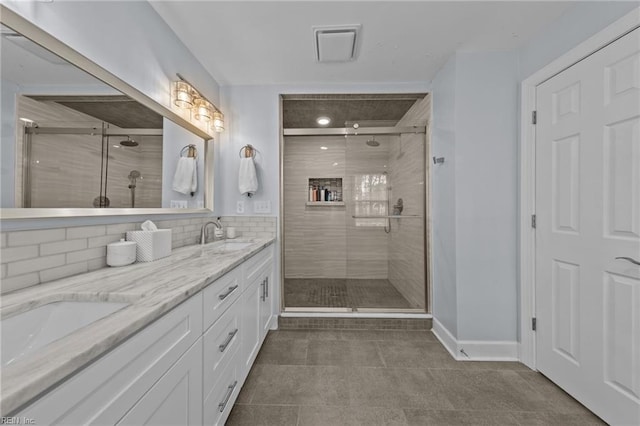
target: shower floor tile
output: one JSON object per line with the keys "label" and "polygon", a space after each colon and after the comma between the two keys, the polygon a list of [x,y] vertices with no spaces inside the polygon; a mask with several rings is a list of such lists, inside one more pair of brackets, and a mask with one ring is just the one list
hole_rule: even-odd
{"label": "shower floor tile", "polygon": [[384,279],[285,279],[284,288],[285,307],[310,307],[319,308],[323,307],[334,308],[381,308],[404,309],[413,307],[409,303],[388,280]]}

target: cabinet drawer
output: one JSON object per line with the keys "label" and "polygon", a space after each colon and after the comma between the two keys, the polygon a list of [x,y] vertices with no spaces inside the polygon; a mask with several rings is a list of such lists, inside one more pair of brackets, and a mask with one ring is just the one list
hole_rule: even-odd
{"label": "cabinet drawer", "polygon": [[203,307],[204,317],[204,325],[203,329],[206,331],[239,296],[243,290],[242,279],[242,267],[240,266],[221,277],[204,289]]}
{"label": "cabinet drawer", "polygon": [[254,281],[260,273],[261,271],[267,264],[271,264],[273,261],[273,245],[270,245],[251,258],[246,261],[244,265],[244,277],[246,283],[250,283]]}
{"label": "cabinet drawer", "polygon": [[38,424],[66,424],[70,425],[93,424],[115,424],[131,407],[132,403],[139,400],[154,384],[202,334],[202,296],[200,292],[167,313],[95,362],[63,383],[22,411],[17,415],[35,419]]}
{"label": "cabinet drawer", "polygon": [[240,307],[239,304],[234,304],[234,306],[230,307],[204,335],[204,394],[209,393],[218,379],[221,367],[227,365],[233,354],[236,354],[241,341]]}
{"label": "cabinet drawer", "polygon": [[216,378],[216,382],[214,387],[204,400],[203,415],[203,425],[223,425],[227,418],[240,391],[242,384],[239,380],[238,369],[237,354],[234,353],[227,364],[223,367]]}

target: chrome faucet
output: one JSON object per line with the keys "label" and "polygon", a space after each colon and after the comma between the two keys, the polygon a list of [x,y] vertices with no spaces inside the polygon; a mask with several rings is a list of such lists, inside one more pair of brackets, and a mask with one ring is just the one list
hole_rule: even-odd
{"label": "chrome faucet", "polygon": [[201,229],[200,244],[202,245],[206,244],[207,236],[208,238],[208,233],[207,229],[208,225],[212,224],[218,229],[222,229],[222,226],[220,222],[220,218],[219,218],[215,221],[211,221],[207,222],[203,225]]}

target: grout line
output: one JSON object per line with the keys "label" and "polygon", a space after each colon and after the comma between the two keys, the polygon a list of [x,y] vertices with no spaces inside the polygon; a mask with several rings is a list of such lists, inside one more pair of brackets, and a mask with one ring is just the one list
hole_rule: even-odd
{"label": "grout line", "polygon": [[301,405],[298,405],[297,417],[296,422],[296,426],[299,426],[300,422],[300,414],[302,407]]}
{"label": "grout line", "polygon": [[383,355],[378,341],[375,342],[376,349],[378,356],[381,360],[384,366],[384,368],[388,368],[388,365]]}

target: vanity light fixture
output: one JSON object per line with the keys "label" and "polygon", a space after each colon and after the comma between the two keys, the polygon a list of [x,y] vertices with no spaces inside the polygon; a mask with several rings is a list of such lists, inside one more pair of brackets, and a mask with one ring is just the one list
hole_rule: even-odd
{"label": "vanity light fixture", "polygon": [[189,84],[181,80],[174,82],[174,104],[179,107],[187,109],[193,107],[193,98],[192,94],[193,90]]}
{"label": "vanity light fixture", "polygon": [[209,102],[202,98],[197,98],[194,102],[194,117],[198,120],[206,122],[210,121],[212,117],[212,110],[211,106]]}
{"label": "vanity light fixture", "polygon": [[224,116],[220,110],[203,96],[186,80],[180,74],[176,74],[179,79],[173,83],[174,87],[172,92],[173,98],[173,104],[182,109],[190,110],[194,119],[207,124],[207,130],[213,130],[216,132],[220,132],[224,131]]}
{"label": "vanity light fixture", "polygon": [[331,121],[330,117],[322,116],[316,119],[316,122],[321,126],[327,126]]}
{"label": "vanity light fixture", "polygon": [[221,112],[217,110],[213,112],[213,127],[216,132],[220,132],[224,131],[224,116]]}

